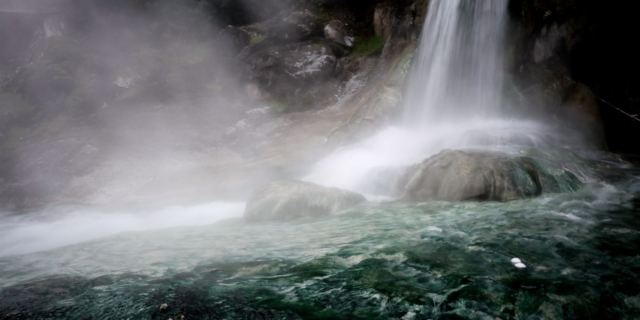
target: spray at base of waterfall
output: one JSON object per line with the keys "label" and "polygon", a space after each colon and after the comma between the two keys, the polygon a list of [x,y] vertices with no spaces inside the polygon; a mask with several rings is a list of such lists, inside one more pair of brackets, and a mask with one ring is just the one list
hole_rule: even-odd
{"label": "spray at base of waterfall", "polygon": [[102,212],[94,208],[67,208],[66,213],[52,217],[49,212],[0,218],[0,257],[26,254],[53,249],[106,237],[125,232],[140,231],[188,226],[196,226],[212,224],[223,220],[243,217],[244,203],[217,202],[190,207],[170,207],[158,212],[146,213],[132,213],[128,212],[110,213]]}

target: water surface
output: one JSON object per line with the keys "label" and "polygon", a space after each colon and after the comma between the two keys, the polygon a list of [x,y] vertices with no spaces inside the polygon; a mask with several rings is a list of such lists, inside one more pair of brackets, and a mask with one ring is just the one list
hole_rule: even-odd
{"label": "water surface", "polygon": [[[46,251],[0,259],[0,316],[11,319],[165,319],[182,315],[189,319],[447,319],[457,318],[486,319],[575,319],[598,318],[632,319],[640,316],[640,250],[640,222],[637,218],[640,189],[640,180],[629,176],[613,184],[592,182],[573,194],[547,195],[541,198],[503,203],[453,203],[389,204],[371,203],[325,219],[261,224],[247,224],[235,221],[143,231],[136,230]],[[518,270],[510,260],[515,257],[520,258],[527,268]],[[160,312],[162,303],[167,303],[170,309]]]}

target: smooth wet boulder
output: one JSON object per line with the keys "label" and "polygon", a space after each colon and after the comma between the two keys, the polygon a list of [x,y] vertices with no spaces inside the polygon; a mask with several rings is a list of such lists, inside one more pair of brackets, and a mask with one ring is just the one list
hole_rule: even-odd
{"label": "smooth wet boulder", "polygon": [[557,193],[574,191],[581,186],[581,182],[571,173],[545,160],[484,151],[469,151],[445,150],[417,165],[411,166],[400,180],[399,186],[402,193],[401,200],[412,201],[440,200],[445,201],[463,201],[467,200],[490,201],[507,201],[528,198],[538,196],[544,193]]}
{"label": "smooth wet boulder", "polygon": [[262,187],[251,196],[247,203],[244,215],[245,221],[253,222],[264,221],[278,221],[309,217],[324,217],[355,206],[366,201],[365,197],[357,193],[339,189],[326,187],[307,182],[291,180],[273,182]]}

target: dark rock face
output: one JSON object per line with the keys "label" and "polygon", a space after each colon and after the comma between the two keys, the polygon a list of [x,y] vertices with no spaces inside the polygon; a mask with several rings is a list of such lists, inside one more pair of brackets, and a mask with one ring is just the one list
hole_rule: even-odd
{"label": "dark rock face", "polygon": [[[556,0],[510,0],[510,9],[513,19],[519,24],[513,54],[513,77],[517,90],[518,102],[537,106],[541,112],[559,119],[562,125],[588,132],[595,146],[604,147],[605,143],[611,151],[627,153],[639,153],[638,144],[627,138],[640,134],[639,122],[610,106],[609,103],[631,115],[638,114],[640,110],[640,83],[637,76],[640,71],[640,46],[637,41],[625,41],[633,37],[638,28],[632,1],[607,5],[594,1]],[[594,98],[577,103],[575,99],[576,87],[587,87]],[[584,109],[580,104],[590,109],[590,105],[595,105],[599,108],[597,124],[593,126],[593,112],[587,110],[582,114],[576,114],[575,110]]]}
{"label": "dark rock face", "polygon": [[600,110],[599,103],[597,98],[589,87],[583,84],[575,83],[566,88],[564,96],[564,100],[559,112],[559,116],[566,121],[572,123],[572,125],[585,134],[587,139],[594,145],[604,149],[605,145],[604,136],[604,126]]}
{"label": "dark rock face", "polygon": [[318,89],[316,85],[325,81],[333,75],[336,67],[337,59],[326,42],[322,41],[311,41],[301,43],[270,47],[259,50],[247,59],[249,80],[260,93],[256,95],[264,99],[270,99],[284,103],[295,103],[295,100]]}
{"label": "dark rock face", "polygon": [[316,16],[306,11],[298,12],[297,10],[282,17],[278,16],[264,23],[268,39],[278,42],[285,43],[298,42],[303,41],[315,36],[321,36],[322,34],[323,27]]}
{"label": "dark rock face", "polygon": [[251,37],[247,32],[239,28],[230,26],[220,31],[220,32],[217,36],[217,40],[220,44],[229,47],[230,51],[236,54],[242,49],[250,44]]}
{"label": "dark rock face", "polygon": [[487,201],[507,201],[534,197],[546,193],[570,192],[576,190],[582,183],[571,173],[556,167],[547,162],[527,157],[516,157],[503,154],[475,151],[466,151],[446,150],[418,164],[409,168],[399,184],[403,194],[400,199],[410,201],[422,201],[431,200],[454,201],[476,200]]}
{"label": "dark rock face", "polygon": [[362,195],[352,192],[335,188],[330,188],[306,182],[290,180],[292,181],[279,181],[273,182],[257,190],[249,199],[244,214],[244,219],[249,222],[289,220],[307,217],[324,217],[355,206],[367,200]]}
{"label": "dark rock face", "polygon": [[392,119],[398,116],[401,110],[404,83],[410,69],[413,56],[427,13],[429,1],[425,0],[419,0],[402,7],[402,2],[390,2],[397,13],[392,30],[372,71],[370,72],[366,90],[354,96],[354,104],[358,106],[353,115],[337,129],[333,131],[329,141],[336,144],[352,143],[360,139],[368,137],[384,125],[393,121]]}
{"label": "dark rock face", "polygon": [[387,1],[381,3],[376,6],[374,14],[374,27],[376,35],[381,36],[386,38],[390,36],[396,19],[395,15],[397,10],[392,3]]}

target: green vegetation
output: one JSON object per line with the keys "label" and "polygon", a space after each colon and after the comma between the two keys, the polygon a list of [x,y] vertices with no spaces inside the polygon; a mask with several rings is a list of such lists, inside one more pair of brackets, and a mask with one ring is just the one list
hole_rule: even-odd
{"label": "green vegetation", "polygon": [[353,56],[360,57],[364,57],[380,53],[386,42],[386,38],[378,36],[372,36],[374,37],[362,38],[356,38],[354,45],[354,49],[351,54]]}
{"label": "green vegetation", "polygon": [[270,109],[280,113],[285,112],[288,108],[289,107],[287,103],[281,100],[275,99],[271,99],[266,101],[266,105],[271,108]]}
{"label": "green vegetation", "polygon": [[250,44],[252,46],[262,41],[266,38],[266,35],[262,34],[254,34],[256,35],[251,35]]}

